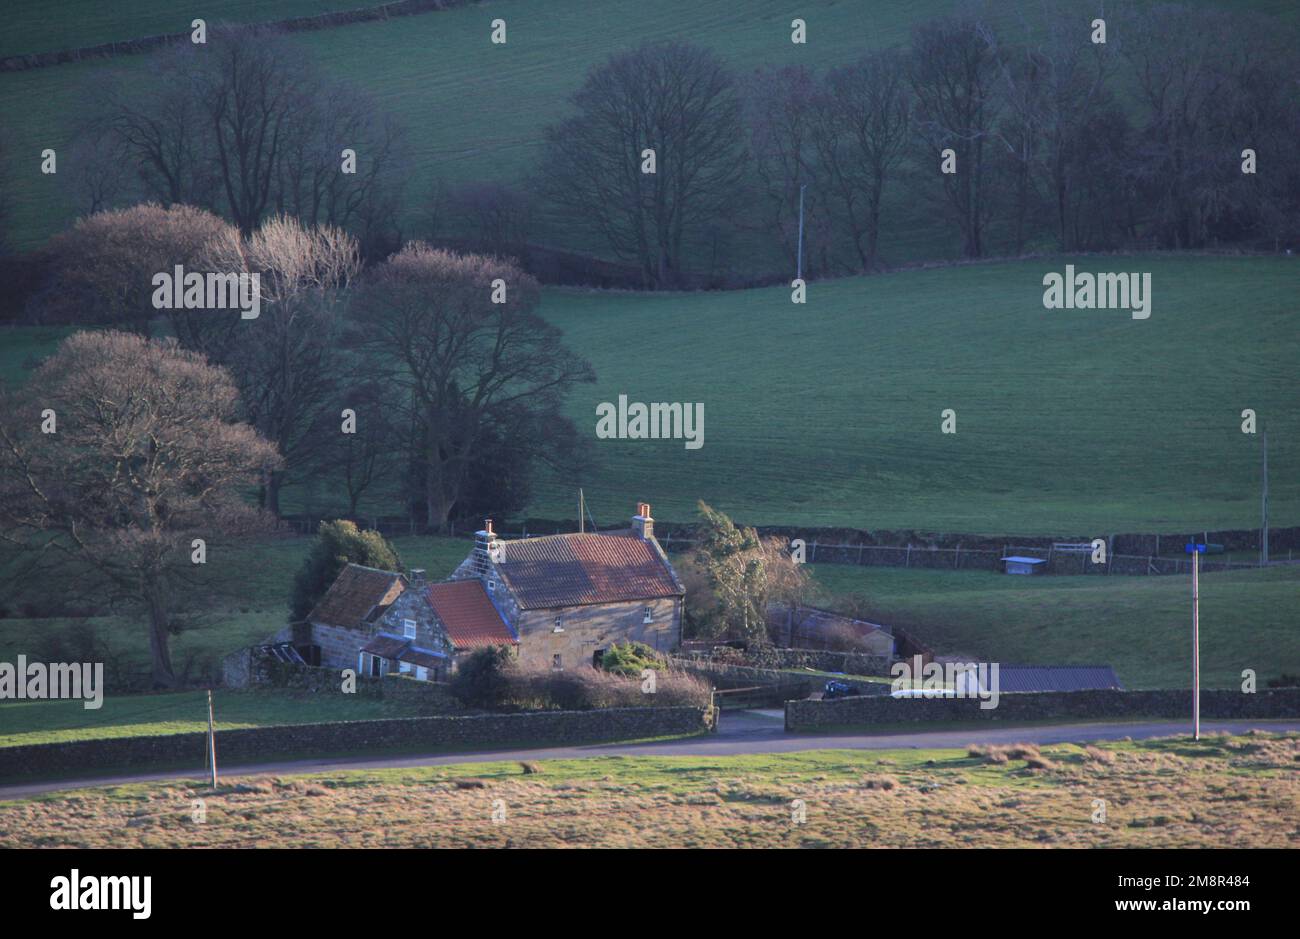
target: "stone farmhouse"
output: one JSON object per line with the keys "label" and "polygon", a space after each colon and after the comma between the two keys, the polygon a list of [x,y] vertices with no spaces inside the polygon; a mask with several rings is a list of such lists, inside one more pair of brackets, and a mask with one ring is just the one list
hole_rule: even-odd
{"label": "stone farmhouse", "polygon": [[595,664],[610,645],[635,640],[667,653],[680,643],[684,588],[654,534],[649,505],[641,502],[630,529],[503,540],[494,533],[490,519],[476,535],[474,548],[446,582],[428,583],[421,569],[402,574],[348,564],[304,621],[293,626],[291,642],[306,663],[334,668],[357,668],[359,673],[377,677],[395,671],[425,680],[445,680],[465,656],[484,646],[503,645],[514,648],[522,664],[560,669]]}

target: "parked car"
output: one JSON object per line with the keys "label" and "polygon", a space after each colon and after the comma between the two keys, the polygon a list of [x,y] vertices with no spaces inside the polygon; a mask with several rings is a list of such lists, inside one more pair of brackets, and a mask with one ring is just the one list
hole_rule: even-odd
{"label": "parked car", "polygon": [[855,696],[859,696],[863,694],[862,689],[857,685],[834,679],[827,681],[824,688],[823,699],[831,699]]}

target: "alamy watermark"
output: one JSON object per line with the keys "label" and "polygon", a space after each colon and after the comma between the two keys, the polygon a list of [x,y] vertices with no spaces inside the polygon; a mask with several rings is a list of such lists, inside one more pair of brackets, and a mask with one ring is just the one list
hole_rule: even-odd
{"label": "alamy watermark", "polygon": [[156,288],[152,296],[152,303],[155,309],[215,310],[240,309],[242,319],[256,319],[260,314],[260,274],[243,272],[213,273],[185,272],[181,265],[176,265],[172,272],[160,272],[154,275],[150,284]]}
{"label": "alamy watermark", "polygon": [[0,661],[0,700],[83,699],[83,708],[97,710],[103,705],[103,663],[58,663],[28,662],[25,655],[17,656],[17,664]]}
{"label": "alamy watermark", "polygon": [[950,662],[941,664],[936,662],[924,663],[921,656],[915,656],[910,660],[902,660],[891,665],[891,695],[897,698],[906,697],[932,698],[936,697],[980,699],[980,710],[996,709],[1000,695],[1000,663],[968,663]]}
{"label": "alamy watermark", "polygon": [[1130,309],[1134,320],[1145,320],[1151,315],[1151,273],[1076,273],[1073,265],[1066,264],[1065,273],[1050,272],[1043,277],[1043,304],[1046,309]]}
{"label": "alamy watermark", "polygon": [[654,403],[628,402],[627,395],[619,395],[617,405],[605,401],[596,406],[596,436],[601,439],[683,439],[687,450],[701,449],[704,442],[704,403]]}

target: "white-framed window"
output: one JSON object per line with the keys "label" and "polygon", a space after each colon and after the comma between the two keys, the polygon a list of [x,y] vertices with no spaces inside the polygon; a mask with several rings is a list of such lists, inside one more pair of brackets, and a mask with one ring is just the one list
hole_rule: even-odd
{"label": "white-framed window", "polygon": [[412,664],[401,660],[399,663],[399,669],[400,673],[404,674],[409,673],[412,669]]}
{"label": "white-framed window", "polygon": [[495,580],[489,580],[487,583],[487,589],[490,594],[495,592],[496,584]]}
{"label": "white-framed window", "polygon": [[643,624],[651,624],[653,621],[653,609],[649,606],[645,606],[643,609]]}
{"label": "white-framed window", "polygon": [[404,619],[403,622],[404,637],[410,639],[416,638],[417,632],[417,624],[415,620],[409,619]]}
{"label": "white-framed window", "polygon": [[564,631],[562,616],[556,616],[554,622],[553,633],[563,633]]}

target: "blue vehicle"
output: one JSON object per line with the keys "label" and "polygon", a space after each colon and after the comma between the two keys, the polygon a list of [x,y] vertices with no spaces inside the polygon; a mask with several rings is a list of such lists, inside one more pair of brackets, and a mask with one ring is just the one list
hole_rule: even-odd
{"label": "blue vehicle", "polygon": [[827,681],[824,688],[823,699],[831,699],[863,695],[861,688],[853,684],[835,679]]}

